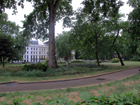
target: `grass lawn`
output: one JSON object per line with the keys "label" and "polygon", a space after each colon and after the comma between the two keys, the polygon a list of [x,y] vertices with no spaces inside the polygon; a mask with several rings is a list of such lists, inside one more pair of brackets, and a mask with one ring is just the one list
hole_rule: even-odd
{"label": "grass lawn", "polygon": [[[14,76],[0,76],[0,82],[18,81],[40,81],[49,80],[64,79],[80,78],[82,77],[91,76],[102,74],[105,73],[113,72],[114,71],[127,69],[136,67],[140,67],[140,62],[132,61],[124,61],[125,65],[126,66],[121,66],[121,64],[119,63],[103,63],[100,65],[106,65],[104,66],[106,67],[101,70],[99,70],[88,72],[83,73],[79,74],[62,75],[60,75],[51,76],[47,77],[49,76],[45,77],[46,76],[42,77],[30,77]],[[19,65],[15,64],[10,64],[8,65],[7,65],[3,68],[4,67],[0,67],[0,71],[6,70],[7,72],[8,70],[13,72],[20,71],[23,65],[24,64]],[[81,70],[84,69],[84,70],[88,70],[88,68],[81,68]]]}
{"label": "grass lawn", "polygon": [[[87,92],[91,95],[99,96],[100,94],[97,92],[100,90],[107,93],[107,95],[111,95],[112,93],[116,94],[120,94],[131,91],[134,89],[138,90],[139,93],[140,91],[140,74],[138,74],[133,76],[125,79],[108,83],[96,85],[90,86],[81,87],[77,88],[68,88],[64,89],[48,90],[38,91],[26,92],[22,92],[4,93],[0,93],[0,101],[5,101],[5,102],[10,104],[14,99],[16,99],[30,96],[31,97],[23,101],[21,101],[21,103],[25,103],[26,105],[30,105],[31,103],[40,102],[42,102],[41,103],[47,99],[56,99],[54,100],[60,99],[64,100],[66,97],[69,100],[73,100],[74,102],[81,101],[81,97],[80,99],[81,94],[79,93]],[[38,105],[40,104],[36,104],[34,105]]]}

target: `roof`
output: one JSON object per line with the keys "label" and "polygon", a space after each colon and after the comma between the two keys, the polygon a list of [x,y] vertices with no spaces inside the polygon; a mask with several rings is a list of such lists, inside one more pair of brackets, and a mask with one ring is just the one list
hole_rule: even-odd
{"label": "roof", "polygon": [[38,41],[36,40],[30,40],[30,44],[38,45]]}
{"label": "roof", "polygon": [[49,44],[49,41],[43,43],[46,45]]}

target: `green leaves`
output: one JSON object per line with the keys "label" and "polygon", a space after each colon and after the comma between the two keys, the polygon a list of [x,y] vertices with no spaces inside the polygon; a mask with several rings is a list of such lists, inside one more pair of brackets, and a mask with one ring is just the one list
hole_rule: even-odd
{"label": "green leaves", "polygon": [[[68,101],[68,99],[64,97],[59,97],[55,98],[47,99],[43,102],[38,102],[30,104],[32,105],[46,105],[44,104],[51,105],[56,105],[54,104],[61,105],[86,105],[84,104],[89,105],[139,105],[140,103],[140,94],[136,92],[137,90],[130,91],[130,93],[114,94],[113,94],[109,96],[105,93],[104,95],[100,89],[99,93],[103,94],[102,95],[95,97],[97,96],[92,95],[90,96],[88,92],[83,92],[79,94],[83,96],[81,96],[79,97],[83,100],[80,102],[75,102],[71,100]],[[26,100],[24,99],[34,98],[30,96],[29,97],[25,97],[21,98],[13,99],[12,103],[9,105],[24,105],[22,101]],[[7,105],[7,103],[3,101],[1,102],[0,103],[3,105]]]}
{"label": "green leaves", "polygon": [[60,58],[63,58],[67,61],[71,59],[72,55],[71,51],[73,50],[73,44],[70,38],[70,32],[63,32],[63,33],[58,35],[56,38],[55,43],[57,56]]}

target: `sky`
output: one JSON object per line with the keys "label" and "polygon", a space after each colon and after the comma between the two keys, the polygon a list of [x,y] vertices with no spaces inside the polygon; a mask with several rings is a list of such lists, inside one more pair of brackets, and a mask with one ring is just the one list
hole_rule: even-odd
{"label": "sky", "polygon": [[[12,10],[5,9],[7,10],[5,11],[8,15],[9,20],[14,22],[20,26],[22,27],[22,25],[23,25],[21,21],[25,20],[24,19],[24,14],[28,15],[30,13],[33,11],[33,6],[32,8],[31,3],[27,2],[26,2],[24,6],[24,9],[20,9],[22,8],[20,7],[17,8],[18,12],[16,15],[12,15]],[[56,23],[55,30],[55,35],[59,34],[57,33],[62,33],[62,31],[69,31],[70,29],[71,28],[67,28],[63,29],[62,25],[62,21],[60,21]],[[129,0],[123,0],[121,1],[125,2],[124,6],[120,8],[120,13],[129,14],[129,12],[133,10],[133,9],[126,4],[126,2]],[[72,0],[72,5],[74,10],[75,10],[82,6],[80,3],[84,0]],[[124,19],[123,17],[123,20],[127,20],[127,15]]]}

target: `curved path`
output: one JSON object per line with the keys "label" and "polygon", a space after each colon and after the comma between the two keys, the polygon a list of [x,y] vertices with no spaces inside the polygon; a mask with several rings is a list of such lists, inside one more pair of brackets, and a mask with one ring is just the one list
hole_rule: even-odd
{"label": "curved path", "polygon": [[125,78],[131,76],[135,74],[138,74],[140,72],[138,67],[134,69],[130,69],[122,71],[115,72],[113,73],[105,74],[103,75],[90,77],[78,79],[65,80],[51,81],[40,82],[28,83],[29,82],[21,83],[14,82],[12,83],[13,82],[5,83],[0,83],[0,92],[8,92],[19,91],[23,91],[40,90],[55,89],[71,87],[75,87],[89,85],[99,84],[103,83],[117,80]]}

